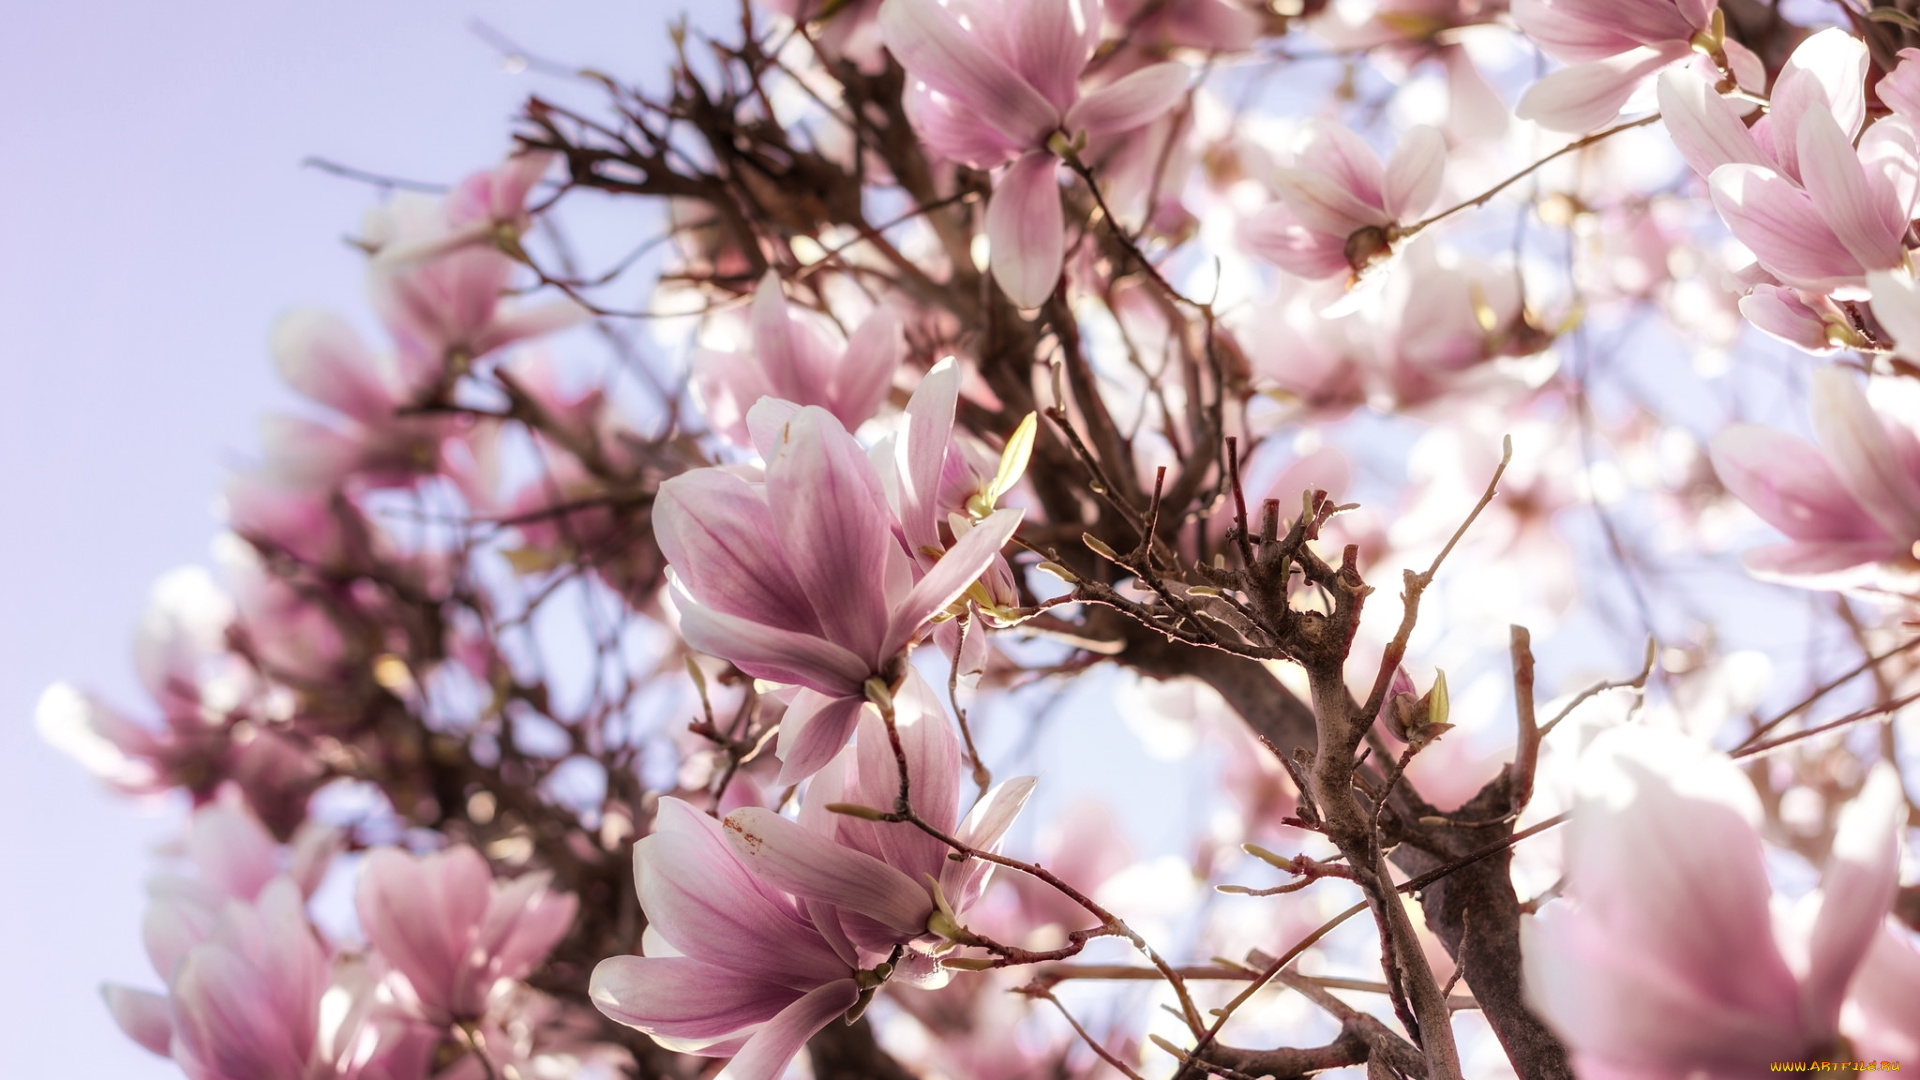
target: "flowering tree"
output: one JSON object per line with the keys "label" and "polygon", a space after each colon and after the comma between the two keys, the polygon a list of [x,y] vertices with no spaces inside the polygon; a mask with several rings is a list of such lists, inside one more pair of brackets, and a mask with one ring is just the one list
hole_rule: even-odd
{"label": "flowering tree", "polygon": [[149,892],[150,987],[104,990],[126,1033],[197,1080],[642,1077],[823,1077],[1280,1076],[1362,1067],[1370,1078],[1744,1076],[1773,1062],[1909,1060],[1920,1053],[1920,886],[1899,884],[1918,789],[1920,502],[1920,238],[1920,25],[1907,10],[1679,0],[1335,0],[781,0],[710,36],[673,27],[678,59],[662,92],[540,61],[553,87],[525,104],[506,160],[445,190],[390,182],[358,233],[380,342],[328,311],[286,315],[270,354],[312,411],[268,420],[257,464],[231,479],[217,564],[163,578],[134,649],[152,703],[128,713],[64,685],[42,699],[44,734],[130,794],[185,793],[193,812]]}

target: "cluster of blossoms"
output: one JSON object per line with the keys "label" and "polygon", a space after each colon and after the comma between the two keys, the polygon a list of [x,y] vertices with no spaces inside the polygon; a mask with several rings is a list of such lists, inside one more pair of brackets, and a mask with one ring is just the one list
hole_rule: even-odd
{"label": "cluster of blossoms", "polygon": [[196,1080],[474,1080],[640,1077],[836,1077],[1293,1076],[1353,1066],[1377,1077],[1736,1077],[1776,1061],[1920,1055],[1920,885],[1903,881],[1920,713],[1920,235],[1920,22],[1890,7],[1839,28],[1702,0],[1292,0],[780,0],[737,20],[655,94],[590,73],[604,104],[530,98],[505,161],[441,193],[391,196],[358,230],[381,347],[328,311],[285,315],[269,352],[308,411],[267,420],[257,461],[227,485],[218,567],[166,576],[134,641],[151,720],[62,684],[41,700],[42,733],[126,793],[179,799],[188,821],[152,886],[144,939],[160,989],[106,988],[120,1027]]}

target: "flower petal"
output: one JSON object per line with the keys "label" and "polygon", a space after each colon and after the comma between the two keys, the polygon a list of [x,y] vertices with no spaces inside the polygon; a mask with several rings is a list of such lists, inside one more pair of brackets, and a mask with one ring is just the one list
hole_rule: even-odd
{"label": "flower petal", "polygon": [[775,750],[783,763],[778,782],[782,784],[796,783],[820,770],[845,746],[855,730],[867,703],[858,692],[840,696],[830,696],[804,689],[795,696],[782,719]]}
{"label": "flower petal", "polygon": [[602,1013],[618,1022],[648,1032],[684,1039],[714,1039],[768,1020],[803,996],[798,990],[683,957],[614,956],[597,963],[590,980],[589,997]]}
{"label": "flower petal", "polygon": [[1658,103],[1662,119],[1676,148],[1687,163],[1704,179],[1721,165],[1740,163],[1765,166],[1769,164],[1733,104],[1719,94],[1699,74],[1678,65],[1662,73],[1658,80]]}
{"label": "flower petal", "polygon": [[127,1036],[146,1049],[163,1057],[168,1056],[172,1030],[167,996],[109,983],[101,986],[101,993],[115,1022]]}
{"label": "flower petal", "polygon": [[925,624],[963,594],[969,586],[983,574],[1016,530],[1023,515],[1023,510],[1011,508],[996,511],[967,531],[925,575],[893,612],[883,653],[890,656],[906,646]]}
{"label": "flower petal", "polygon": [[1128,130],[1146,125],[1173,108],[1186,92],[1189,72],[1185,65],[1175,62],[1162,62],[1135,71],[1079,100],[1066,113],[1062,126],[1070,133],[1086,132],[1092,136]]}
{"label": "flower petal", "polygon": [[885,400],[904,353],[901,320],[892,307],[881,303],[851,335],[834,371],[828,394],[828,407],[850,432],[878,413]]}
{"label": "flower petal", "polygon": [[843,846],[765,808],[751,807],[733,811],[722,823],[728,843],[744,865],[764,881],[805,900],[822,902],[872,918],[907,940],[922,936],[934,907],[923,886],[877,858]]}
{"label": "flower petal", "polygon": [[1637,48],[1603,60],[1577,64],[1552,73],[1530,86],[1516,107],[1516,115],[1551,130],[1569,133],[1586,133],[1612,122],[1646,76],[1686,55],[1687,45],[1679,43],[1653,48]]}
{"label": "flower petal", "polygon": [[857,694],[872,670],[869,662],[845,648],[814,635],[789,631],[719,612],[689,600],[679,603],[681,637],[695,650],[727,659],[755,678],[810,687],[830,696]]}
{"label": "flower petal", "polygon": [[1898,891],[1899,838],[1908,814],[1898,772],[1884,761],[1874,765],[1860,794],[1842,811],[1821,890],[1822,900],[1808,943],[1809,967],[1801,985],[1805,1019],[1816,1036],[1830,1036],[1836,1031],[1839,1011],[1848,985],[1877,936]]}
{"label": "flower petal", "polygon": [[878,18],[883,41],[911,76],[953,99],[964,110],[977,114],[1020,146],[1037,147],[1059,123],[1060,111],[1038,90],[1022,78],[1006,61],[986,49],[936,0],[884,0]]}
{"label": "flower petal", "polygon": [[1816,448],[1796,436],[1753,425],[1735,424],[1720,432],[1710,443],[1711,460],[1723,484],[1768,523],[1798,541],[1856,541],[1877,539],[1885,534],[1846,489],[1835,472]]}
{"label": "flower petal", "polygon": [[1861,507],[1896,540],[1906,544],[1920,538],[1920,483],[1896,449],[1881,420],[1849,372],[1836,366],[1817,371],[1812,387],[1813,424],[1821,446],[1843,485],[1859,502]]}
{"label": "flower petal", "polygon": [[[1852,145],[1828,112],[1811,110],[1798,126],[1797,144],[1803,182],[1819,214],[1850,253],[1867,269],[1889,269],[1904,262],[1903,238],[1907,223],[1899,218],[1898,210],[1881,205]],[[1888,218],[1898,220],[1897,231]]]}
{"label": "flower petal", "polygon": [[1064,264],[1064,219],[1056,176],[1058,159],[1048,151],[1032,151],[1019,158],[996,182],[986,214],[986,229],[990,245],[990,266],[993,276],[1007,296],[1022,308],[1038,308],[1052,294]]}
{"label": "flower petal", "polygon": [[1760,263],[1786,283],[1817,292],[1858,281],[1864,272],[1860,263],[1837,238],[1816,209],[1808,193],[1771,169],[1734,163],[1717,168],[1709,179],[1713,202],[1735,237],[1755,253]]}
{"label": "flower petal", "polygon": [[1408,222],[1425,213],[1432,205],[1442,185],[1447,150],[1445,138],[1436,128],[1420,124],[1412,128],[1404,135],[1386,165],[1383,193],[1385,209],[1395,221]]}
{"label": "flower petal", "polygon": [[270,346],[275,364],[282,377],[302,395],[362,421],[389,420],[406,393],[390,360],[371,352],[350,324],[330,311],[303,308],[284,315],[274,326]]}
{"label": "flower petal", "polygon": [[781,553],[777,529],[763,489],[724,469],[697,469],[662,482],[654,503],[652,522],[659,547],[687,590],[702,604],[718,612],[799,633],[820,634],[820,621]]}
{"label": "flower petal", "polygon": [[858,985],[850,978],[823,985],[809,992],[766,1023],[746,1043],[716,1080],[779,1080],[789,1063],[811,1037],[833,1020],[847,1012],[859,998]]}

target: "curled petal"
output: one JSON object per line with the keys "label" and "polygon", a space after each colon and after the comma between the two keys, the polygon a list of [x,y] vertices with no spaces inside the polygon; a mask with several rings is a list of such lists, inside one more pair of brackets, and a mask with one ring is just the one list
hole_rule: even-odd
{"label": "curled petal", "polygon": [[995,186],[987,211],[986,228],[990,246],[990,269],[1007,296],[1022,308],[1037,308],[1051,296],[1064,264],[1064,221],[1056,175],[1058,159],[1045,150],[1026,153],[1008,169]]}
{"label": "curled petal", "polygon": [[785,784],[796,783],[820,770],[844,747],[856,728],[867,703],[858,693],[833,697],[804,688],[795,697],[783,717],[776,748],[783,765],[778,782]]}
{"label": "curled petal", "polygon": [[890,656],[906,646],[925,624],[959,598],[988,568],[1017,528],[1023,515],[1023,510],[1010,508],[996,511],[978,523],[956,542],[912,589],[893,613],[883,655]]}
{"label": "curled petal", "polygon": [[770,1019],[802,996],[799,991],[684,957],[617,956],[602,960],[593,970],[588,995],[598,1009],[613,1020],[652,1034],[659,1033],[678,1039],[715,1039]]}

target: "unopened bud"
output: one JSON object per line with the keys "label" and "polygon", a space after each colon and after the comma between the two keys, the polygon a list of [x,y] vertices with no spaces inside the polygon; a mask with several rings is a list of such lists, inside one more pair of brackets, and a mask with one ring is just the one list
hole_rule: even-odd
{"label": "unopened bud", "polygon": [[1111,562],[1120,563],[1120,556],[1114,549],[1090,533],[1083,533],[1083,541],[1086,546]]}

